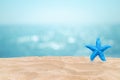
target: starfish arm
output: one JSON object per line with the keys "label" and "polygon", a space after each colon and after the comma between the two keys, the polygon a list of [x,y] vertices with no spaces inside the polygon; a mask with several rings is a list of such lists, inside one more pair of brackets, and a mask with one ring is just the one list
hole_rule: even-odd
{"label": "starfish arm", "polygon": [[96,47],[99,49],[101,47],[101,43],[100,38],[97,38],[96,43]]}
{"label": "starfish arm", "polygon": [[105,57],[103,53],[101,53],[100,52],[99,57],[102,61],[106,61]]}
{"label": "starfish arm", "polygon": [[87,48],[93,51],[97,50],[96,49],[96,47],[95,46],[87,45],[86,46]]}
{"label": "starfish arm", "polygon": [[105,47],[104,45],[101,49],[102,53],[103,52],[112,46],[106,45]]}
{"label": "starfish arm", "polygon": [[93,61],[97,55],[97,51],[93,52],[94,53],[90,56],[90,60]]}

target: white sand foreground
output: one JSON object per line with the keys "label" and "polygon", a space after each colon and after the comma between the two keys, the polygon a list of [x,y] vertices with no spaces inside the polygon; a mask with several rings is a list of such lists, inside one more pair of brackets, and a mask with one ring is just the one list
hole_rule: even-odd
{"label": "white sand foreground", "polygon": [[68,56],[70,57],[32,57],[14,58],[0,58],[0,80],[120,80],[120,58],[107,58],[107,62],[102,62],[98,59],[97,58],[94,62],[90,62],[88,57],[72,57]]}

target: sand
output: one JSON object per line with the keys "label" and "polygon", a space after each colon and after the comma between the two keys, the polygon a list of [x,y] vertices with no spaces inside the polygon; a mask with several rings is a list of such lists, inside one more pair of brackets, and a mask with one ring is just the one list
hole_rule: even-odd
{"label": "sand", "polygon": [[88,57],[25,57],[21,58],[0,58],[0,80],[120,80],[120,58],[109,58],[108,57],[107,62],[102,62],[98,59],[97,58],[94,62],[90,62]]}

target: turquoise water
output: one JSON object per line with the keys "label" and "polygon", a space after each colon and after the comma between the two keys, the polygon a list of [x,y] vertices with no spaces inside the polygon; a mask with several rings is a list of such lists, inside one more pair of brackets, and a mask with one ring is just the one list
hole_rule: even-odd
{"label": "turquoise water", "polygon": [[90,44],[95,45],[96,38],[99,37],[100,37],[103,45],[108,44],[112,46],[112,48],[107,50],[104,54],[107,56],[112,57],[120,57],[120,34],[119,29],[120,31],[120,25],[97,25],[79,26],[71,26],[53,25],[13,25],[0,25],[0,56],[1,58],[6,57],[15,57],[34,56],[89,56],[91,53],[91,51],[86,48],[85,47],[86,44]]}

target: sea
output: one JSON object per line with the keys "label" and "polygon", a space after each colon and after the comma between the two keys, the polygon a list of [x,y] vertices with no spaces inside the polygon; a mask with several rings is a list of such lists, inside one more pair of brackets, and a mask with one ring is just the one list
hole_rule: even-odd
{"label": "sea", "polygon": [[66,25],[0,25],[0,58],[6,58],[19,57],[38,56],[90,56],[92,53],[92,51],[91,51],[84,46],[87,45],[91,45],[95,46],[96,44],[96,39],[99,38],[101,39],[101,46],[108,45],[112,46],[112,47],[105,51],[104,54],[105,56],[110,57],[120,57],[120,25],[110,25],[111,24],[107,25]]}

